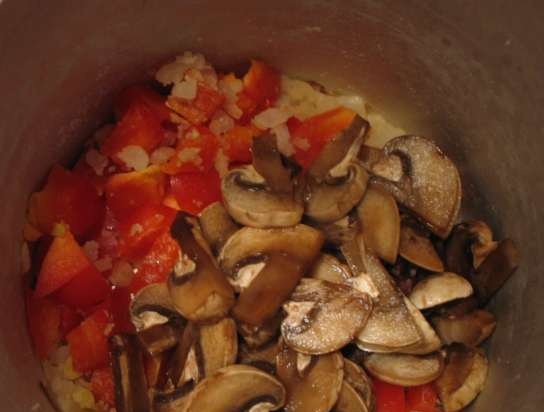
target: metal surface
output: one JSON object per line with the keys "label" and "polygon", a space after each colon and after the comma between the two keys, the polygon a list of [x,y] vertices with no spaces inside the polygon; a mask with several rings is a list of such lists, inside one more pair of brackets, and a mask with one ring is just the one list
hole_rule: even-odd
{"label": "metal surface", "polygon": [[0,392],[3,410],[28,411],[38,401],[46,411],[47,407],[37,385],[37,369],[26,337],[19,271],[19,252],[25,205],[29,192],[38,185],[53,161],[72,159],[79,144],[104,117],[111,94],[166,58],[185,49],[203,51],[215,64],[232,68],[252,55],[265,58],[287,72],[320,81],[328,86],[359,90],[374,105],[387,111],[409,131],[428,134],[439,142],[461,167],[465,185],[464,210],[468,215],[489,220],[499,233],[512,236],[523,250],[523,267],[491,304],[500,321],[490,345],[491,373],[487,387],[473,409],[479,412],[538,412],[544,405],[541,376],[544,371],[544,358],[540,352],[544,344],[544,307],[540,296],[544,287],[542,248],[544,241],[544,165],[543,113],[544,31],[544,2],[531,0],[388,1],[248,1],[54,1],[0,0],[0,185],[2,189],[0,251],[2,259],[0,299]]}

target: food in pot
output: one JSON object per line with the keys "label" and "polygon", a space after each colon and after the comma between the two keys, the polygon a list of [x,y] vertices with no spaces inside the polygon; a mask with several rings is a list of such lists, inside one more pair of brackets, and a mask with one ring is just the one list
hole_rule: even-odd
{"label": "food in pot", "polygon": [[31,254],[25,277],[25,293],[29,333],[44,370],[44,389],[60,411],[143,412],[235,411],[338,412],[455,412],[470,404],[484,388],[489,362],[479,345],[493,333],[497,320],[484,306],[517,268],[520,255],[511,239],[495,240],[491,228],[482,221],[456,222],[463,190],[456,166],[429,138],[399,133],[358,96],[328,94],[314,84],[289,78],[262,61],[253,60],[244,76],[216,71],[200,54],[186,53],[157,70],[154,82],[127,87],[114,101],[115,121],[97,130],[72,169],[54,165],[43,188],[31,196],[25,230],[26,246]]}

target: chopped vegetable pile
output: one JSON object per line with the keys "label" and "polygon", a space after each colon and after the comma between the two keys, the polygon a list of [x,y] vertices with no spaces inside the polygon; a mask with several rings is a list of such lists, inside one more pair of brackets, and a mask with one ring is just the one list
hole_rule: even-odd
{"label": "chopped vegetable pile", "polygon": [[455,412],[470,404],[484,388],[489,362],[479,345],[493,333],[497,320],[484,307],[519,265],[519,254],[512,240],[494,240],[490,227],[482,221],[456,222],[463,192],[457,168],[430,139],[409,135],[389,124],[359,97],[327,94],[320,87],[287,77],[263,61],[253,60],[242,79],[232,73],[220,74],[199,54],[185,53],[156,71],[156,83],[129,86],[114,100],[115,123],[99,128],[72,169],[54,165],[42,190],[31,195],[24,234],[30,258],[24,282],[29,333],[44,370],[46,391],[60,411],[145,412],[264,411],[309,412]]}

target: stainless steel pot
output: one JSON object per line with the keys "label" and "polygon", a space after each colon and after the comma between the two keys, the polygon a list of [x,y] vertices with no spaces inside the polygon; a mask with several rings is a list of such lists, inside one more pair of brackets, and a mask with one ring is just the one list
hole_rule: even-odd
{"label": "stainless steel pot", "polygon": [[491,373],[486,389],[473,409],[479,412],[538,412],[544,407],[541,376],[544,371],[544,319],[541,295],[543,290],[544,200],[544,86],[542,78],[544,71],[544,3],[537,0],[494,0],[439,2],[431,0],[267,1],[177,1],[171,0],[67,1],[0,0],[0,186],[2,190],[1,218],[0,359],[0,393],[3,411],[29,411],[38,401],[44,411],[49,409],[38,387],[38,370],[26,335],[19,269],[19,252],[27,195],[36,188],[53,161],[72,159],[80,143],[105,116],[112,93],[144,74],[146,69],[185,49],[202,51],[218,66],[232,67],[251,56],[263,57],[287,72],[320,81],[329,86],[361,91],[372,104],[388,112],[407,130],[425,134],[437,140],[462,168],[464,186],[464,211],[468,215],[490,221],[499,234],[513,236],[523,253],[523,266],[492,303],[500,324],[490,343]]}

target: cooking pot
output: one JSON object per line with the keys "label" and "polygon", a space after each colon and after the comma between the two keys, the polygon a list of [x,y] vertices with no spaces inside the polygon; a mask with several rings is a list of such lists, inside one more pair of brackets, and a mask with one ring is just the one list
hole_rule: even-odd
{"label": "cooking pot", "polygon": [[523,255],[522,267],[490,304],[500,323],[488,346],[492,369],[485,390],[472,409],[479,412],[540,412],[544,405],[541,377],[544,370],[544,307],[541,296],[544,289],[544,257],[540,256],[544,242],[544,141],[542,121],[544,117],[544,27],[541,23],[544,7],[542,1],[460,0],[453,2],[426,0],[372,0],[226,1],[168,0],[69,1],[0,0],[0,186],[3,192],[1,208],[0,369],[1,410],[12,411],[51,410],[38,387],[39,366],[31,352],[26,330],[19,265],[25,207],[29,193],[38,187],[53,162],[73,160],[81,143],[108,115],[112,95],[126,85],[148,74],[146,70],[187,49],[202,52],[219,68],[236,68],[250,57],[262,57],[289,74],[315,80],[330,87],[363,93],[369,102],[406,130],[432,137],[450,155],[461,169],[464,186],[463,215],[488,220],[499,236],[513,236]]}

